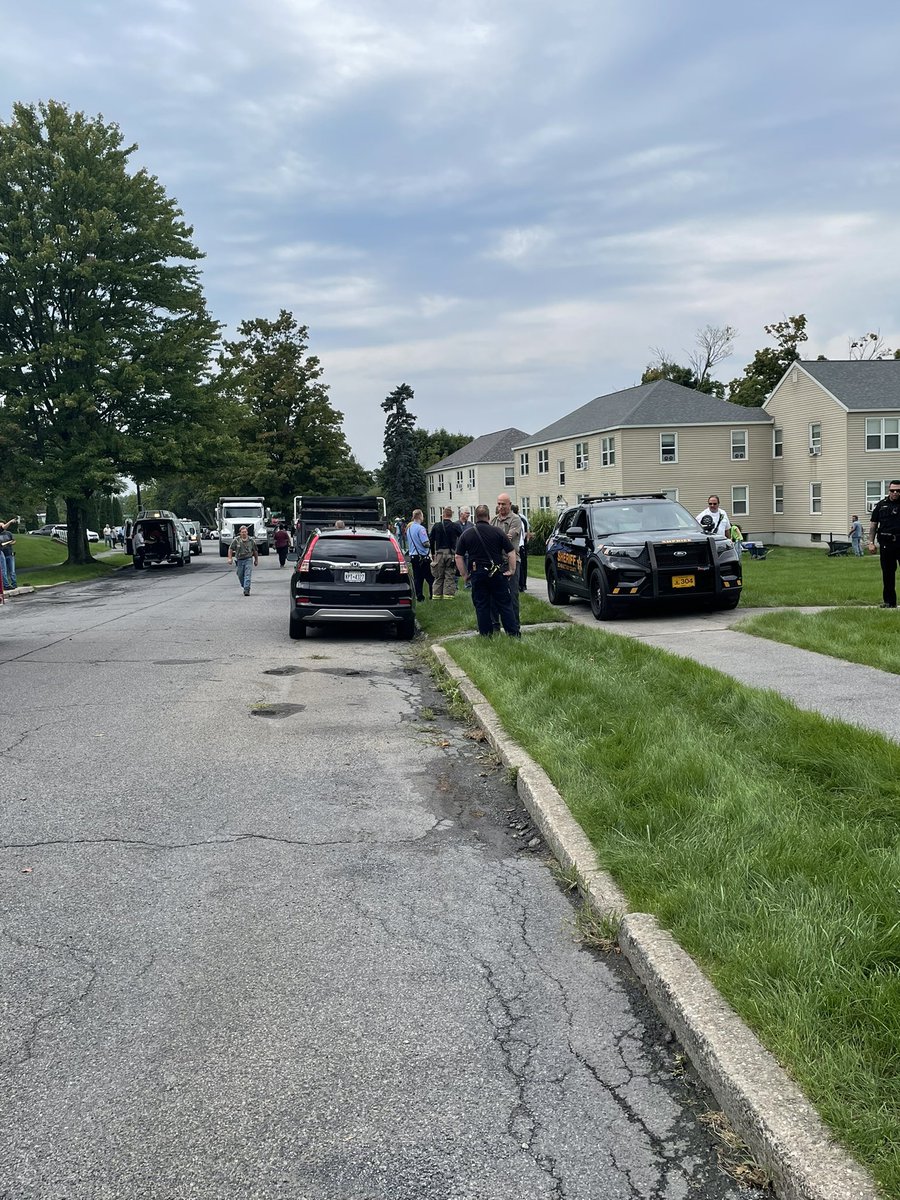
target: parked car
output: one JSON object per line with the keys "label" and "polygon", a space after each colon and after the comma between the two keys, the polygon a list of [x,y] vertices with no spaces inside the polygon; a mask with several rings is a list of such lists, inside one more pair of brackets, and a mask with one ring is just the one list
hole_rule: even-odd
{"label": "parked car", "polygon": [[[67,533],[67,524],[57,524],[55,525],[42,527],[42,530],[49,530],[49,536],[58,540],[65,540]],[[87,540],[91,543],[97,543],[100,539],[99,534],[95,531],[87,529]]]}
{"label": "parked car", "polygon": [[182,522],[188,536],[190,545],[190,553],[193,555],[200,555],[203,551],[201,534],[199,526],[192,522],[186,521]]}
{"label": "parked car", "polygon": [[550,603],[563,606],[575,595],[589,600],[593,614],[599,620],[606,620],[660,600],[701,603],[722,609],[735,608],[739,602],[742,584],[741,561],[731,542],[708,535],[687,508],[659,493],[610,497],[591,497],[562,512],[550,537],[545,558],[545,569]]}
{"label": "parked car", "polygon": [[361,527],[312,533],[291,575],[289,633],[293,639],[305,637],[308,626],[335,623],[381,622],[394,624],[399,638],[410,639],[415,635],[415,594],[408,565],[393,535],[383,529]]}
{"label": "parked car", "polygon": [[46,524],[36,529],[29,531],[29,536],[51,536],[56,526]]}

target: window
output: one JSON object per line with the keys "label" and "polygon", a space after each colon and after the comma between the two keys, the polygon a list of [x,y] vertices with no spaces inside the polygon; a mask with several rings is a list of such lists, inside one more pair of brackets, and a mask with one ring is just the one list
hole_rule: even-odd
{"label": "window", "polygon": [[542,449],[538,450],[537,461],[537,469],[539,474],[549,474],[549,451],[546,449]]}
{"label": "window", "polygon": [[560,486],[564,486],[566,482],[566,461],[564,460],[558,460],[558,482]]}
{"label": "window", "polygon": [[749,487],[745,485],[732,486],[731,493],[731,516],[736,517],[749,515]]}
{"label": "window", "polygon": [[811,455],[820,455],[822,448],[822,428],[821,423],[816,422],[809,425],[809,450]]}
{"label": "window", "polygon": [[433,525],[436,521],[436,511],[434,507],[435,506],[431,506],[429,512],[430,510],[430,523]]}
{"label": "window", "polygon": [[463,490],[463,471],[459,469],[456,473],[456,485],[458,490]]}
{"label": "window", "polygon": [[822,486],[821,482],[810,483],[810,515],[821,514],[822,510]]}
{"label": "window", "polygon": [[784,510],[784,487],[781,483],[773,486],[773,514],[783,514]]}
{"label": "window", "polygon": [[662,433],[660,436],[660,463],[677,463],[678,459],[678,437],[677,433]]}
{"label": "window", "polygon": [[444,473],[438,473],[437,480],[437,490],[439,493],[445,491],[444,478]]}
{"label": "window", "polygon": [[589,464],[588,442],[577,442],[575,446],[575,470],[583,470],[587,468]]}
{"label": "window", "polygon": [[[515,486],[515,477],[514,468],[510,466],[505,468],[505,485],[507,488]],[[474,479],[472,485],[474,489]]]}
{"label": "window", "polygon": [[583,493],[577,495],[576,499],[576,503],[580,504],[588,499],[589,493]]}
{"label": "window", "polygon": [[430,475],[428,481],[429,491],[432,492],[435,490],[435,480],[433,475]]}
{"label": "window", "polygon": [[615,465],[615,437],[601,438],[601,466],[604,467]]}
{"label": "window", "polygon": [[530,504],[530,497],[526,496],[522,496],[520,503],[520,508],[521,512],[526,518],[530,518],[531,509]]}
{"label": "window", "polygon": [[783,429],[777,427],[773,429],[773,458],[783,458]]}
{"label": "window", "polygon": [[519,472],[521,476],[527,476],[529,473],[529,452],[521,452],[519,460]]}
{"label": "window", "polygon": [[732,460],[743,460],[747,458],[747,430],[731,430],[731,456]]}
{"label": "window", "polygon": [[[470,490],[474,490],[476,486],[476,474],[474,468],[468,468],[468,487]],[[512,475],[513,474],[512,469],[507,469],[507,474]],[[507,486],[512,486],[512,481],[507,479]]]}
{"label": "window", "polygon": [[663,490],[663,493],[667,499],[673,501],[677,502],[679,491],[677,487],[673,489],[669,489]]}
{"label": "window", "polygon": [[865,424],[865,447],[867,451],[874,450],[895,450],[900,448],[900,418],[867,418]]}
{"label": "window", "polygon": [[549,495],[543,495],[539,497],[539,509],[543,511],[548,511],[550,508],[550,499]]}
{"label": "window", "polygon": [[877,503],[887,494],[888,480],[866,480],[866,512],[871,512]]}

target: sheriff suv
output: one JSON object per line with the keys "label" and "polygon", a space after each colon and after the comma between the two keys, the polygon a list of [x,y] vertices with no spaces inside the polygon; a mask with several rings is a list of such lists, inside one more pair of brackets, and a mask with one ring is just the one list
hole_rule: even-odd
{"label": "sheriff suv", "polygon": [[309,537],[291,577],[289,632],[293,639],[305,638],[308,626],[335,623],[372,623],[393,624],[399,638],[410,639],[415,635],[415,595],[407,562],[394,536],[383,528],[358,528],[316,530]]}
{"label": "sheriff suv", "polygon": [[561,514],[547,544],[545,567],[550,603],[566,605],[573,596],[588,599],[595,618],[605,620],[642,608],[650,601],[692,602],[722,609],[734,609],[739,602],[742,583],[741,561],[730,541],[708,535],[689,511],[660,493],[609,497],[589,497]]}

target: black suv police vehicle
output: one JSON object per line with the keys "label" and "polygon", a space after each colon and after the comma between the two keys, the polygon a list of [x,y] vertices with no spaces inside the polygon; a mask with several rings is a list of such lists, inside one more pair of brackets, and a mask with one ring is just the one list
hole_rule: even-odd
{"label": "black suv police vehicle", "polygon": [[730,541],[708,535],[689,511],[661,493],[608,497],[589,497],[560,515],[547,546],[545,566],[550,603],[557,605],[567,604],[573,595],[589,599],[594,617],[604,621],[654,600],[692,601],[723,609],[735,608],[739,602],[742,582],[740,557]]}
{"label": "black suv police vehicle", "polygon": [[351,529],[330,529],[313,531],[301,552],[291,578],[289,632],[293,639],[305,638],[308,626],[335,623],[379,622],[393,624],[400,638],[411,639],[415,633],[415,594],[407,561],[393,536],[384,529],[359,527]]}

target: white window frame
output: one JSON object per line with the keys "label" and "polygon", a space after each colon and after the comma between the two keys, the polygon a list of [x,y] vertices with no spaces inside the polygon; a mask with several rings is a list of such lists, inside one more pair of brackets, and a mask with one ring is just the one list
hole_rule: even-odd
{"label": "white window frame", "polygon": [[468,468],[468,490],[474,490],[476,486],[476,473],[474,468]]}
{"label": "white window frame", "polygon": [[588,441],[583,441],[575,443],[575,471],[581,471],[587,469],[589,465],[589,445]]}
{"label": "white window frame", "polygon": [[520,503],[520,511],[527,519],[530,518],[531,509],[530,498],[529,496],[522,496]]}
{"label": "white window frame", "polygon": [[783,458],[783,429],[778,427],[773,427],[773,458]]}
{"label": "white window frame", "polygon": [[822,451],[822,422],[810,422],[808,428],[809,449],[811,454],[816,455],[821,455]]}
{"label": "white window frame", "polygon": [[[739,485],[732,485],[731,490],[731,502],[730,517],[746,517],[750,515],[750,492],[749,485],[743,484]],[[744,497],[738,500],[737,493],[744,492]]]}
{"label": "white window frame", "polygon": [[507,488],[515,486],[515,469],[513,465],[509,467],[505,467],[505,485]]}
{"label": "white window frame", "polygon": [[520,476],[528,476],[530,472],[529,452],[520,452],[519,459],[519,472]]}
{"label": "white window frame", "polygon": [[605,467],[614,466],[616,459],[615,436],[601,438],[601,467]]}
{"label": "white window frame", "polygon": [[539,449],[537,455],[537,474],[549,474],[549,449]]}
{"label": "white window frame", "polygon": [[434,506],[430,506],[430,524],[433,525],[436,523],[436,511]]}
{"label": "white window frame", "polygon": [[463,490],[463,481],[464,475],[462,470],[457,470],[456,475],[456,484],[458,491]]}
{"label": "white window frame", "polygon": [[429,475],[428,480],[429,488],[429,492],[434,492],[435,488],[435,478],[433,475]]}
{"label": "white window frame", "polygon": [[809,483],[809,509],[810,515],[821,515],[823,502],[822,489],[822,481],[814,481]]}
{"label": "white window frame", "polygon": [[440,493],[445,490],[444,474],[442,473],[438,473],[437,480],[437,492]]}
{"label": "white window frame", "polygon": [[[865,511],[870,514],[877,503],[887,495],[888,479],[880,480],[865,480],[865,491],[866,495],[865,504]],[[878,492],[874,500],[870,500],[870,496],[874,495],[876,487]]]}
{"label": "white window frame", "polygon": [[[731,457],[733,461],[743,461],[749,458],[748,433],[746,429],[733,429],[731,432]],[[735,438],[742,439],[742,444],[736,442]]]}
{"label": "white window frame", "polygon": [[539,510],[544,511],[549,511],[551,506],[550,503],[550,499],[549,495],[539,496]]}
{"label": "white window frame", "polygon": [[559,486],[565,486],[566,480],[566,460],[561,458],[558,462],[558,468],[557,472],[558,476],[558,482]]}
{"label": "white window frame", "polygon": [[[865,418],[865,446],[866,452],[872,452],[895,451],[900,448],[900,418]],[[870,437],[878,439],[878,446],[869,446]],[[888,433],[886,427],[889,421],[895,428]],[[870,426],[876,426],[878,432],[870,433]],[[888,446],[887,441],[889,436],[894,444]]]}
{"label": "white window frame", "polygon": [[784,511],[784,484],[773,484],[773,515],[783,515]]}
{"label": "white window frame", "polygon": [[[660,464],[666,464],[678,463],[678,434],[676,430],[659,434],[660,456]],[[672,438],[672,446],[664,448],[663,441],[664,438]]]}

